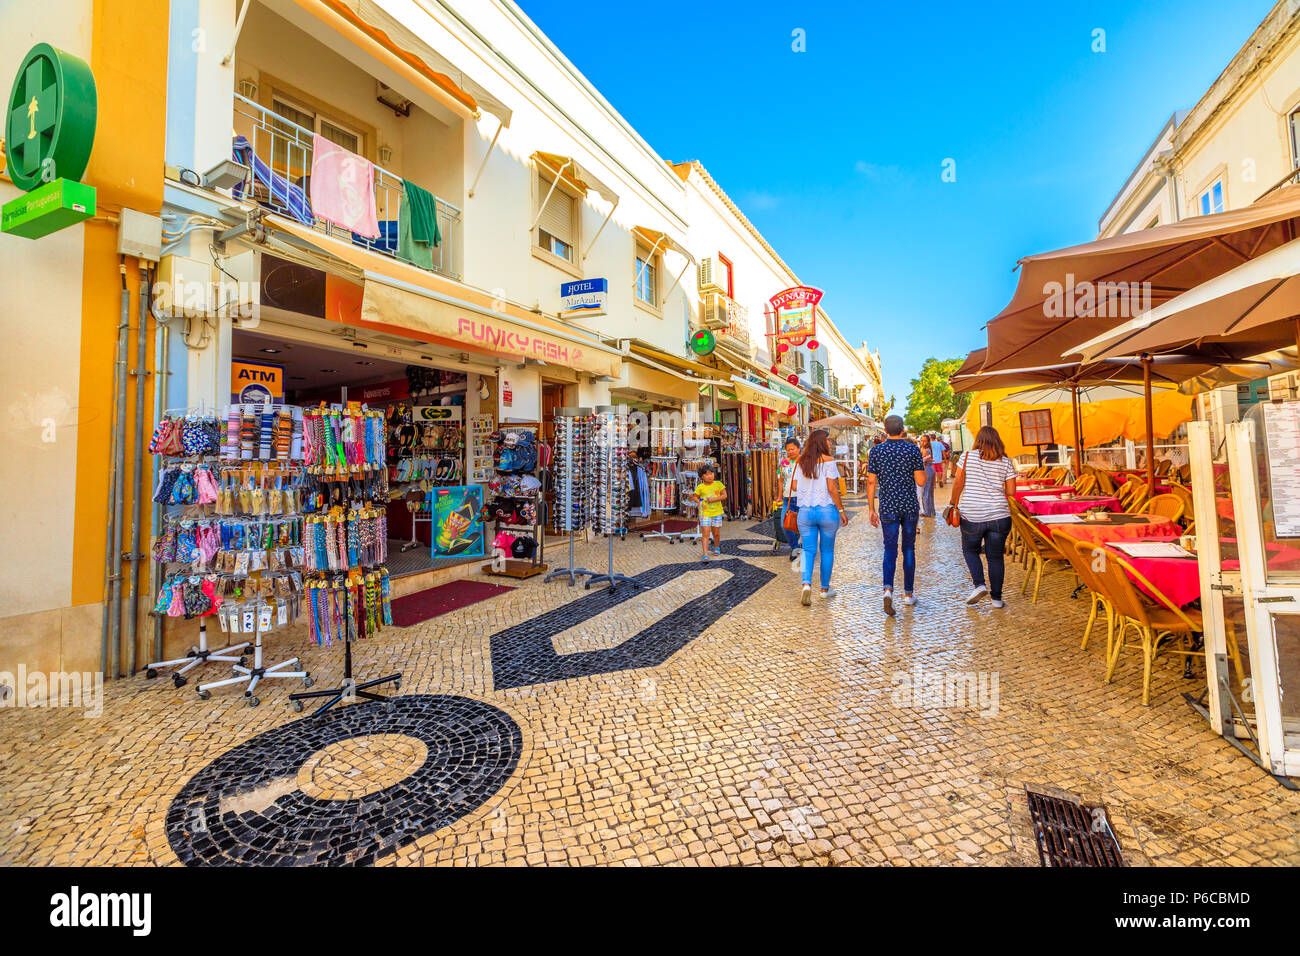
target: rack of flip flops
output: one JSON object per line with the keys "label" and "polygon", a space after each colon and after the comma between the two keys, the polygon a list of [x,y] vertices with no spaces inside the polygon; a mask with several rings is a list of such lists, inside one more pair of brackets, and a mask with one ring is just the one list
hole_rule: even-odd
{"label": "rack of flip flops", "polygon": [[[266,677],[298,677],[310,685],[310,675],[297,669],[296,657],[267,668],[262,663],[262,635],[295,623],[301,608],[304,556],[302,541],[304,497],[302,467],[302,411],[288,406],[252,404],[229,406],[217,414],[189,413],[165,416],[156,426],[149,450],[160,459],[154,499],[165,511],[151,548],[161,583],[154,614],[199,620],[199,644],[181,658],[150,663],[146,673],[154,678],[161,668],[176,667],[172,680],[178,688],[188,682],[184,674],[203,663],[230,662],[235,676],[199,686],[199,698],[208,699],[214,688],[246,682],[244,697],[254,707],[259,701],[255,693],[258,683]],[[207,623],[215,618],[232,643],[216,651],[207,647]],[[248,666],[250,643],[255,660]]]}
{"label": "rack of flip flops", "polygon": [[309,633],[318,646],[331,646],[340,640],[346,646],[343,679],[338,687],[289,695],[292,708],[301,712],[305,699],[330,698],[316,713],[322,713],[341,701],[357,699],[386,699],[365,689],[388,681],[400,686],[400,673],[358,683],[352,671],[352,641],[371,636],[392,623],[390,578],[387,566],[388,440],[391,426],[382,412],[358,403],[307,408],[303,416],[305,483],[308,489],[303,534],[306,597]]}
{"label": "rack of flip flops", "polygon": [[411,518],[411,538],[401,547],[402,552],[424,546],[418,537],[419,524],[432,524],[432,489],[462,485],[464,476],[465,432],[461,423],[429,422],[414,420],[412,406],[397,402],[387,412],[388,441],[387,458],[391,501],[403,500]]}

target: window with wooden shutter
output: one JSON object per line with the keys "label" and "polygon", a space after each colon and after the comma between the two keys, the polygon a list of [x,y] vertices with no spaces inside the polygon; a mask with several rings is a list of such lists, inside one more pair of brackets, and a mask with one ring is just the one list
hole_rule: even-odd
{"label": "window with wooden shutter", "polygon": [[570,262],[574,260],[575,231],[574,227],[576,200],[559,186],[552,191],[553,180],[538,176],[538,202],[547,202],[540,215],[537,228],[537,243],[542,249]]}

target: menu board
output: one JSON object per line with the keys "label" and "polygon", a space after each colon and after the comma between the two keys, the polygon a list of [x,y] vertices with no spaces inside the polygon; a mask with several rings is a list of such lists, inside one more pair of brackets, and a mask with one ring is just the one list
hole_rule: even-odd
{"label": "menu board", "polygon": [[1023,445],[1034,446],[1053,444],[1051,411],[1045,409],[1023,411],[1019,413]]}
{"label": "menu board", "polygon": [[1300,402],[1263,403],[1263,410],[1274,532],[1277,538],[1300,537]]}

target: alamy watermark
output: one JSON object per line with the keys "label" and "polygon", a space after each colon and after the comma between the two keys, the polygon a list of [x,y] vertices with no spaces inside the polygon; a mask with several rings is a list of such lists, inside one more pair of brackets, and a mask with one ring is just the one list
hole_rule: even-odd
{"label": "alamy watermark", "polygon": [[98,672],[47,672],[27,669],[25,664],[20,664],[16,673],[0,670],[0,708],[82,708],[84,717],[97,718],[103,715],[103,674]]}
{"label": "alamy watermark", "polygon": [[963,709],[978,710],[981,717],[996,717],[999,707],[999,672],[966,672],[939,670],[927,671],[918,664],[909,671],[896,671],[892,678],[891,703],[901,709],[939,709],[950,710]]}
{"label": "alamy watermark", "polygon": [[1150,282],[1093,282],[1087,279],[1076,281],[1073,273],[1067,273],[1065,282],[1049,281],[1043,287],[1044,302],[1043,306],[1044,316],[1051,318],[1095,317],[1100,318],[1134,318],[1151,309],[1152,287]]}

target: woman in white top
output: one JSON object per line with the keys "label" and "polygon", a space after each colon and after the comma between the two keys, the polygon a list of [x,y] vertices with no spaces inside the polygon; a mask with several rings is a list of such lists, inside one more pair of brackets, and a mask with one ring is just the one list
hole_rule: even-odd
{"label": "woman in white top", "polygon": [[814,557],[820,552],[820,572],[821,596],[828,599],[836,594],[829,585],[834,561],[834,542],[839,527],[847,524],[847,515],[842,509],[838,468],[830,452],[828,431],[819,429],[810,434],[794,470],[792,492],[797,501],[802,550],[802,580],[801,605],[811,605],[811,583]]}
{"label": "woman in white top", "polygon": [[[996,429],[986,425],[979,430],[972,450],[965,452],[958,467],[951,499],[952,505],[959,508],[963,555],[971,575],[974,588],[965,603],[973,605],[987,594],[996,608],[1005,607],[1002,598],[1005,541],[1011,530],[1010,498],[1015,493],[1016,473],[1014,465],[1006,455],[1004,445]],[[988,563],[988,587],[985,583],[984,568],[980,558],[982,550]]]}

